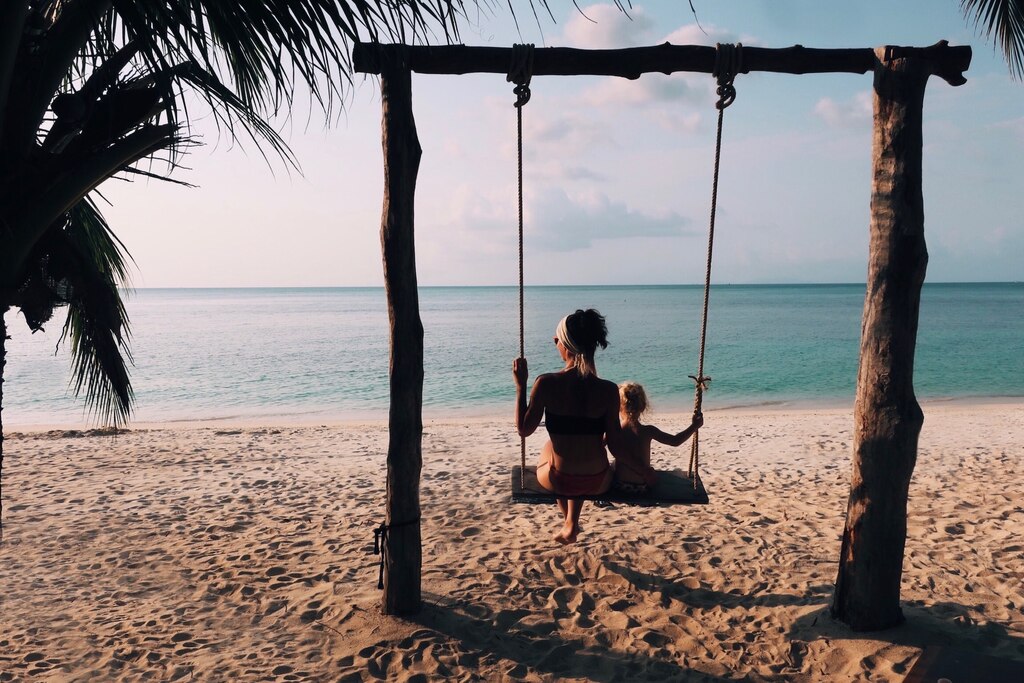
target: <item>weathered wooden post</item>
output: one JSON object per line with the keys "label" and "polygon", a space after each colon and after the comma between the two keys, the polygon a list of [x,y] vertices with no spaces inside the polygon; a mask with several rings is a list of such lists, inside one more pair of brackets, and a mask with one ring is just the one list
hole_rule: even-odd
{"label": "weathered wooden post", "polygon": [[381,540],[384,565],[382,610],[385,614],[400,615],[418,612],[421,605],[421,544],[419,491],[422,455],[423,330],[419,314],[414,235],[414,194],[421,152],[412,111],[411,74],[399,51],[381,72],[382,120],[385,183],[381,235],[385,283],[390,325],[390,387],[389,442],[387,460],[386,518]]}
{"label": "weathered wooden post", "polygon": [[964,82],[962,73],[970,62],[954,64],[921,56],[917,51],[878,48],[874,79],[873,183],[871,203],[869,264],[863,316],[855,413],[853,472],[832,614],[858,631],[885,629],[903,621],[899,600],[907,521],[907,494],[914,467],[923,415],[914,393],[913,369],[921,290],[928,258],[925,242],[922,185],[922,116],[925,87],[930,74],[940,74],[954,86]]}
{"label": "weathered wooden post", "polygon": [[3,489],[2,484],[4,452],[3,446],[4,438],[2,416],[4,372],[6,361],[6,351],[7,331],[5,317],[8,307],[0,305],[0,542],[3,542]]}

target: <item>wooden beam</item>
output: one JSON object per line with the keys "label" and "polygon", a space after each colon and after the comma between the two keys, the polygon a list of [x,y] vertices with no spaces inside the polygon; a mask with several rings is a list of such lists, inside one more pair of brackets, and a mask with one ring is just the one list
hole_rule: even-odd
{"label": "wooden beam", "polygon": [[880,49],[874,80],[873,180],[870,221],[869,263],[863,317],[854,422],[853,473],[831,614],[858,631],[881,630],[903,621],[899,600],[906,535],[908,490],[915,463],[923,414],[914,394],[913,373],[921,294],[928,258],[924,235],[924,213],[922,188],[923,98],[930,71],[928,62],[912,58],[888,60]]}
{"label": "wooden beam", "polygon": [[[536,76],[603,75],[635,79],[646,73],[713,72],[717,48],[705,46],[679,46],[665,43],[657,46],[607,50],[588,50],[558,47],[535,47],[532,74]],[[512,48],[456,45],[436,46],[410,46],[395,44],[357,43],[352,54],[355,72],[380,74],[384,64],[397,61],[413,72],[430,74],[507,73],[512,59]],[[743,47],[743,72],[770,72],[795,74],[818,73],[865,73],[874,69],[877,59],[874,48],[832,49],[807,48],[799,45],[787,48]],[[971,61],[971,46],[951,46],[944,40],[925,48],[888,46],[883,49],[888,60],[911,56],[934,63],[930,72],[941,77],[952,85],[960,85],[967,81],[963,75]]]}
{"label": "wooden beam", "polygon": [[387,458],[386,535],[381,541],[384,564],[382,611],[386,614],[403,615],[418,612],[421,606],[421,546],[419,490],[422,459],[423,328],[419,314],[414,232],[414,193],[421,153],[412,110],[411,73],[396,61],[383,68],[381,80],[385,188],[381,232],[385,285],[390,325],[390,393],[389,442]]}

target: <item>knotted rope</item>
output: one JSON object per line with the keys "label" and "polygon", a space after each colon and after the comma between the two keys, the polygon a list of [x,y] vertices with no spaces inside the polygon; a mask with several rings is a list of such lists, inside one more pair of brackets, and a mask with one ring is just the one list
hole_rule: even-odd
{"label": "knotted rope", "polygon": [[[705,277],[699,356],[699,367],[696,375],[689,375],[695,384],[694,417],[702,411],[703,392],[708,389],[711,378],[704,373],[708,311],[715,225],[716,219],[724,111],[736,99],[736,91],[733,82],[736,74],[744,72],[742,61],[742,44],[718,44],[713,74],[718,82],[717,93],[719,98],[716,104],[718,114],[711,203]],[[696,489],[699,475],[699,429],[692,437],[689,473]]]}
{"label": "knotted rope", "polygon": [[[512,56],[506,81],[517,84],[513,90],[517,98],[514,104],[517,112],[517,173],[518,195],[518,264],[519,286],[519,358],[525,358],[524,303],[524,229],[523,206],[523,149],[522,116],[523,107],[531,98],[530,84],[532,77],[534,50],[534,44],[513,44]],[[521,467],[520,486],[525,489],[526,453],[525,437],[521,437]]]}
{"label": "knotted rope", "polygon": [[415,518],[415,519],[399,523],[391,523],[393,524],[381,523],[374,531],[374,554],[380,555],[378,585],[378,589],[384,589],[384,574],[388,548],[387,539],[388,541],[389,530],[408,526],[419,523],[420,517]]}
{"label": "knotted rope", "polygon": [[712,74],[716,77],[718,85],[717,92],[719,99],[715,106],[720,112],[730,105],[736,99],[736,92],[733,82],[735,76],[739,73],[746,73],[742,63],[743,47],[741,43],[734,44],[726,44],[718,43],[716,49],[715,65]]}

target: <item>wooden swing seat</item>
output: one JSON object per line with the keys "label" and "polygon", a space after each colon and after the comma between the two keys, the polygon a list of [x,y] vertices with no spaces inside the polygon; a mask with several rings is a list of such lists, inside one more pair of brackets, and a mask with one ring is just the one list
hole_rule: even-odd
{"label": "wooden swing seat", "polygon": [[927,646],[904,680],[904,683],[932,683],[944,679],[957,683],[965,683],[969,681],[1004,682],[1015,682],[1024,681],[1024,661],[1005,659],[981,654],[971,650],[933,646]]}
{"label": "wooden swing seat", "polygon": [[[695,488],[693,480],[680,470],[658,472],[658,481],[648,494],[628,494],[613,489],[599,495],[570,496],[574,499],[647,506],[686,505],[691,504],[708,504],[709,498],[698,474]],[[512,468],[511,481],[511,502],[516,503],[555,503],[556,495],[541,487],[536,476],[536,466],[526,466],[525,486],[521,485],[521,465]]]}

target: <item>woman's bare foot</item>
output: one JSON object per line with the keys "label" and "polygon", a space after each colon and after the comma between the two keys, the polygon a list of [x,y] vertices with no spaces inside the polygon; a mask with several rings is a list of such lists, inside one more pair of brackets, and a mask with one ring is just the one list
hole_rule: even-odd
{"label": "woman's bare foot", "polygon": [[563,545],[568,545],[576,542],[580,528],[573,530],[570,526],[566,525],[561,529],[559,533],[554,536],[555,541]]}

